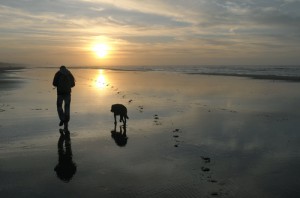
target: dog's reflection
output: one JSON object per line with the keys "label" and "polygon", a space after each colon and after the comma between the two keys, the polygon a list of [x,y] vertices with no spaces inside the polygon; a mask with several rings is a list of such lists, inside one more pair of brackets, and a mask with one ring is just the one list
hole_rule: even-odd
{"label": "dog's reflection", "polygon": [[58,163],[54,169],[56,173],[58,178],[67,183],[68,182],[70,181],[76,172],[77,168],[76,164],[73,162],[72,157],[71,140],[69,131],[66,131],[65,134],[63,129],[60,129],[60,137],[58,141],[58,157],[59,155]]}
{"label": "dog's reflection", "polygon": [[116,128],[117,128],[117,124],[115,122],[114,128],[115,129],[111,131],[111,136],[115,141],[115,142],[118,146],[122,147],[126,146],[128,138],[126,134],[126,125],[120,125],[120,131],[118,132]]}

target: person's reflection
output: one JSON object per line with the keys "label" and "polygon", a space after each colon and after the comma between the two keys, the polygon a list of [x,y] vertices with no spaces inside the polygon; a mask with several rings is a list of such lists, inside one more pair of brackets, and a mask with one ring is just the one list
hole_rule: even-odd
{"label": "person's reflection", "polygon": [[126,125],[121,125],[120,127],[120,131],[119,133],[116,129],[117,124],[114,125],[114,130],[111,131],[111,136],[115,141],[116,144],[121,147],[126,146],[128,138],[126,134]]}
{"label": "person's reflection", "polygon": [[65,182],[69,182],[72,178],[76,172],[77,168],[76,164],[72,161],[72,157],[71,140],[69,131],[67,131],[64,135],[64,130],[62,129],[60,129],[60,137],[58,141],[58,157],[59,155],[58,163],[54,169],[58,178]]}

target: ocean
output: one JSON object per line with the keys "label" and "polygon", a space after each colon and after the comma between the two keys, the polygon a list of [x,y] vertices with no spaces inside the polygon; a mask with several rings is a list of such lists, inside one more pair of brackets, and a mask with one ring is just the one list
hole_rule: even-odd
{"label": "ocean", "polygon": [[84,69],[82,68],[95,69],[105,69],[127,71],[147,71],[168,72],[172,72],[188,74],[216,75],[228,76],[247,77],[258,79],[284,80],[287,81],[300,81],[300,66],[291,66],[120,66],[108,67],[102,66],[104,67],[83,67],[85,66],[77,67],[72,68],[77,68]]}
{"label": "ocean", "polygon": [[[233,65],[206,66],[184,66],[174,65],[172,66],[68,66],[68,68],[77,69],[103,69],[125,71],[133,71],[156,72],[170,72],[186,74],[211,75],[229,76],[246,77],[257,79],[281,80],[288,81],[300,82],[300,65],[284,65],[280,66],[268,65],[258,65],[254,66],[248,65],[249,66],[242,65],[238,65],[232,66]],[[11,67],[0,65],[0,68],[5,69],[3,70],[10,69],[8,70],[27,68],[19,65],[15,65]],[[41,68],[52,68],[54,67],[43,66],[38,67]]]}

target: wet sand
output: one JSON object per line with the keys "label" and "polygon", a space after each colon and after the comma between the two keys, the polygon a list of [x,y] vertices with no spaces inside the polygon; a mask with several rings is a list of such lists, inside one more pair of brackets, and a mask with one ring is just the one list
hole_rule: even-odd
{"label": "wet sand", "polygon": [[[0,88],[0,197],[223,197],[299,197],[300,175],[298,169],[300,163],[299,124],[300,116],[300,96],[299,83],[224,76],[212,76],[157,72],[121,71],[114,70],[70,69],[76,79],[76,87],[72,90],[71,119],[69,126],[70,137],[61,137],[58,117],[56,110],[56,91],[51,84],[56,69],[26,69],[21,72],[12,71],[0,74],[8,80]],[[127,106],[129,118],[126,129],[127,138],[120,139],[121,143],[113,137],[123,138],[117,134],[122,129],[119,122],[113,136],[114,122],[110,108],[113,103],[121,103]],[[12,79],[18,79],[17,85]]]}

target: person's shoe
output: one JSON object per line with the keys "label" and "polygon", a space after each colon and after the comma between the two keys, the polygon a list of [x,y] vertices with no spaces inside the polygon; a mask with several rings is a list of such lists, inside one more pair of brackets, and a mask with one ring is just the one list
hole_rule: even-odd
{"label": "person's shoe", "polygon": [[63,121],[60,121],[59,126],[63,126],[64,122],[63,124]]}

